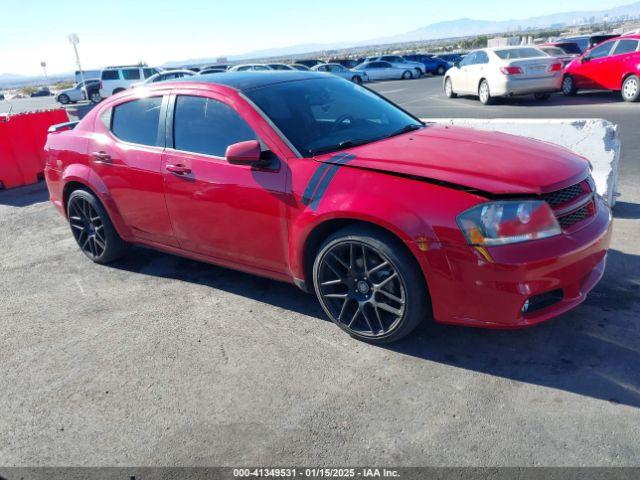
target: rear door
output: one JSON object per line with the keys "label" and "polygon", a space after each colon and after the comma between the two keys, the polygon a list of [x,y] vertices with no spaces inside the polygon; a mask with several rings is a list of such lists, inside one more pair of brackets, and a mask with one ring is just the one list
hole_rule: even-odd
{"label": "rear door", "polygon": [[163,163],[163,170],[166,200],[176,237],[182,249],[253,267],[281,273],[286,271],[287,259],[285,210],[287,202],[285,197],[286,173],[285,164],[276,159],[264,168],[229,164],[225,157],[227,146],[239,142],[260,139],[256,131],[232,106],[226,97],[210,92],[185,92],[172,97],[168,117],[170,137]]}
{"label": "rear door", "polygon": [[163,179],[161,169],[164,147],[164,115],[168,98],[160,94],[144,98],[130,98],[122,99],[115,105],[102,108],[95,120],[94,133],[89,141],[89,159],[93,172],[104,183],[120,214],[136,236],[141,239],[173,246],[177,245],[173,232],[164,196]]}

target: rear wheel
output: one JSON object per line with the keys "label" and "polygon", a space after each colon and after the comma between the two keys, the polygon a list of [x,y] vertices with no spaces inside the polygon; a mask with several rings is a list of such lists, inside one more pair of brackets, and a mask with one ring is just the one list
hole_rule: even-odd
{"label": "rear wheel", "polygon": [[408,71],[403,72],[402,77],[403,80],[412,79],[413,77],[413,75],[411,71],[407,70]]}
{"label": "rear wheel", "polygon": [[351,78],[352,82],[358,84],[362,84],[363,82],[361,77],[359,76],[355,76]]}
{"label": "rear wheel", "polygon": [[90,95],[90,101],[95,104],[97,104],[101,102],[102,98],[100,95],[100,93],[96,91],[97,92],[92,92]]}
{"label": "rear wheel", "polygon": [[635,102],[639,100],[640,96],[640,80],[638,76],[634,75],[630,75],[624,80],[621,91],[621,94],[624,100],[630,102]]}
{"label": "rear wheel", "polygon": [[535,99],[540,101],[544,101],[548,100],[551,96],[551,94],[547,93],[535,93],[534,96]]}
{"label": "rear wheel", "polygon": [[452,81],[450,77],[445,78],[444,89],[445,95],[449,98],[456,98],[457,94],[453,91]]}
{"label": "rear wheel", "polygon": [[487,80],[483,79],[479,85],[478,92],[478,96],[481,103],[485,105],[489,105],[493,103],[493,98],[491,95],[489,85]]}
{"label": "rear wheel", "polygon": [[401,242],[391,235],[370,227],[348,227],[333,234],[324,242],[314,262],[313,275],[316,294],[324,310],[334,323],[355,338],[373,343],[386,343],[396,341],[410,333],[423,319],[430,306],[426,284],[417,263]]}
{"label": "rear wheel", "polygon": [[58,101],[62,104],[65,105],[70,103],[70,99],[68,95],[64,94],[62,94],[58,97]]}
{"label": "rear wheel", "polygon": [[562,93],[566,96],[572,96],[576,94],[577,93],[577,89],[575,85],[574,79],[569,75],[568,75],[563,78],[561,87]]}
{"label": "rear wheel", "polygon": [[98,199],[91,193],[85,190],[76,190],[71,193],[67,205],[67,215],[73,236],[83,253],[94,262],[102,264],[108,263],[122,256],[126,250],[127,245],[120,237],[114,227],[106,211]]}

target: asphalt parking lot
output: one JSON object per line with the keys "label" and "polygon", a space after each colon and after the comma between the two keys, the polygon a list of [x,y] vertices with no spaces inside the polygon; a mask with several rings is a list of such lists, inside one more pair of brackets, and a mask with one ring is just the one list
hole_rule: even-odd
{"label": "asphalt parking lot", "polygon": [[568,99],[558,95],[545,102],[517,98],[487,108],[474,99],[446,99],[441,92],[441,78],[429,77],[418,80],[377,83],[371,86],[419,117],[605,118],[619,124],[623,148],[613,241],[605,277],[580,308],[537,327],[519,331],[488,331],[424,323],[410,338],[384,348],[353,341],[327,320],[315,299],[292,286],[140,248],[110,267],[94,265],[79,252],[64,220],[49,204],[43,184],[0,192],[0,288],[2,292],[0,402],[0,465],[69,465],[448,465],[490,466],[585,465],[640,465],[640,225],[640,141],[637,132],[640,104],[626,104],[611,94],[587,94]]}

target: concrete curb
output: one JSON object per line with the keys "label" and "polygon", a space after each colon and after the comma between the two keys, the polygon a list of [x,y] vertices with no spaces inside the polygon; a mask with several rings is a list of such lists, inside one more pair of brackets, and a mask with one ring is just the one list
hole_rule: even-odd
{"label": "concrete curb", "polygon": [[617,196],[618,178],[618,166],[621,150],[621,144],[617,132],[617,125],[604,119],[481,119],[461,118],[457,119],[445,118],[421,119],[430,122],[504,132],[510,134],[523,136],[555,144],[568,149],[586,158],[591,162],[593,169],[592,174],[596,184],[597,191],[612,208],[615,204]]}

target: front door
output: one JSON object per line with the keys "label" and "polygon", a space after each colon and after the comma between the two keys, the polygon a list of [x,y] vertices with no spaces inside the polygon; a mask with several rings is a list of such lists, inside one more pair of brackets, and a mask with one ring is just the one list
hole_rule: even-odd
{"label": "front door", "polygon": [[229,164],[224,157],[228,145],[243,141],[258,139],[254,129],[227,103],[225,98],[212,93],[192,95],[178,95],[172,98],[174,117],[169,116],[168,122],[173,121],[172,148],[167,148],[163,163],[163,170],[166,200],[175,233],[181,248],[201,254],[275,272],[286,273],[287,245],[285,213],[286,200],[285,196],[286,170],[277,157],[265,168]]}

